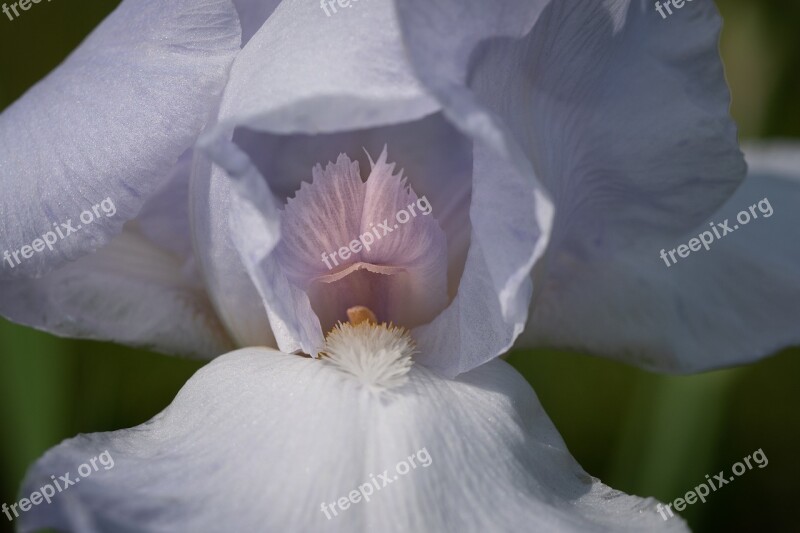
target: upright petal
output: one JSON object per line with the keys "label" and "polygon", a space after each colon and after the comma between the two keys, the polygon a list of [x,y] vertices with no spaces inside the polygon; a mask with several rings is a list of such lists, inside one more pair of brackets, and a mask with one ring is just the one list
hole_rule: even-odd
{"label": "upright petal", "polygon": [[[747,154],[751,167],[749,177],[729,201],[705,223],[675,239],[653,241],[608,258],[587,260],[566,250],[554,251],[550,259],[552,267],[539,285],[541,292],[534,301],[531,320],[520,345],[564,347],[594,352],[656,370],[693,372],[749,362],[800,342],[800,188],[800,146],[777,147],[757,147]],[[662,249],[672,250],[677,262],[659,256]]]}
{"label": "upright petal", "polygon": [[543,254],[548,242],[553,214],[552,204],[544,192],[532,182],[534,176],[521,172],[496,150],[476,142],[473,154],[473,171],[474,175],[470,218],[472,225],[469,250],[458,293],[449,306],[429,324],[417,328],[414,332],[420,346],[419,361],[451,377],[476,367],[508,350],[522,330],[527,319],[532,287],[530,274],[534,264]]}
{"label": "upright petal", "polygon": [[[493,3],[474,1],[445,1],[433,6],[421,0],[413,0],[397,4],[412,61],[426,87],[437,96],[452,119],[465,124],[501,120],[503,128],[523,152],[556,204],[556,217],[551,245],[581,247],[584,254],[600,255],[658,237],[675,237],[705,219],[729,197],[743,179],[745,168],[729,113],[730,98],[718,52],[720,20],[712,1],[699,1],[678,12],[666,24],[647,2],[576,0],[543,2],[506,1],[502,10]],[[458,31],[458,38],[440,39],[444,27]]]}
{"label": "upright petal", "polygon": [[[274,332],[273,342],[286,352],[301,350],[311,354],[322,345],[322,336],[303,294],[289,282],[270,254],[279,237],[277,211],[271,208],[282,200],[271,187],[272,175],[255,184],[251,170],[242,160],[242,152],[231,141],[235,128],[238,135],[245,127],[274,134],[294,133],[315,133],[368,127],[387,121],[412,121],[436,110],[436,105],[416,83],[405,56],[392,6],[384,2],[363,3],[351,12],[355,17],[344,17],[332,23],[318,4],[297,0],[284,0],[248,43],[232,69],[230,82],[226,88],[218,123],[200,142],[218,164],[196,171],[197,193],[193,201],[196,224],[195,239],[208,242],[204,229],[213,230],[213,246],[207,247],[201,259],[213,298],[224,318],[244,314],[270,319],[267,327]],[[266,313],[259,313],[248,296],[246,305],[252,312],[243,312],[228,289],[236,284],[234,295],[245,294],[244,285],[256,287]],[[266,335],[250,327],[234,335],[238,338],[262,338]],[[242,192],[258,190],[264,201],[255,204],[252,198],[242,197]],[[245,220],[230,207],[240,204],[253,215]],[[231,177],[248,184],[234,187],[224,182]],[[231,281],[244,271],[250,280]],[[364,25],[381,30],[363,33]],[[374,61],[374,50],[380,50],[380,61]],[[255,221],[259,209],[263,220]],[[325,32],[315,30],[324,23]],[[257,227],[268,231],[248,231]],[[227,235],[224,226],[233,228]]]}
{"label": "upright petal", "polygon": [[[190,202],[193,236],[199,266],[204,278],[204,283],[216,309],[238,346],[262,346],[277,347],[273,330],[277,324],[271,326],[262,296],[250,272],[256,260],[250,256],[241,256],[236,246],[236,241],[245,238],[252,239],[259,253],[269,253],[277,240],[277,212],[263,224],[244,225],[242,219],[247,220],[252,211],[249,204],[255,199],[248,196],[247,191],[240,193],[235,192],[235,182],[217,166],[212,165],[209,159],[196,152],[193,168]],[[277,299],[278,304],[284,300]]]}
{"label": "upright petal", "polygon": [[[551,198],[555,211],[548,257],[564,254],[583,265],[612,260],[657,239],[675,239],[713,213],[739,186],[745,169],[737,144],[735,128],[728,113],[730,99],[717,49],[720,20],[712,2],[699,1],[676,13],[667,25],[647,3],[624,0],[504,1],[503,6],[478,0],[430,2],[414,0],[398,3],[401,25],[414,67],[426,88],[437,97],[450,119],[489,144],[502,144],[517,173],[529,181],[529,190],[546,189],[537,196]],[[544,298],[542,280],[557,280],[562,290],[572,290],[572,281],[562,263],[539,261],[532,294],[536,302]],[[582,283],[567,311],[585,312],[578,303],[589,287]],[[606,334],[618,333],[623,324],[608,323],[609,313],[591,327],[604,323]],[[516,289],[526,296],[532,293],[527,283],[506,285],[502,295]],[[581,326],[590,323],[584,318],[568,330],[578,338],[586,335]],[[572,320],[567,313],[559,314],[560,324]],[[441,39],[442,32],[456,32],[455,38]],[[555,319],[547,316],[539,331]],[[532,194],[528,197],[529,210],[534,204]],[[488,271],[486,278],[501,279]],[[514,335],[522,331],[515,322]]]}
{"label": "upright petal", "polygon": [[[107,243],[120,232],[124,222],[135,217],[147,198],[155,191],[179,156],[193,144],[202,127],[216,110],[233,59],[240,46],[240,27],[231,0],[125,0],[59,67],[0,115],[0,245],[3,249],[20,250],[57,224],[71,221],[80,231],[58,242],[56,247],[33,254],[12,268],[5,264],[0,269],[0,278],[38,277]],[[111,198],[117,205],[118,215],[79,228],[78,216],[104,198]]]}
{"label": "upright petal", "polygon": [[[153,531],[165,532],[364,531],[556,531],[560,532],[615,531],[686,531],[685,523],[677,517],[664,521],[656,511],[654,500],[632,497],[613,490],[585,473],[570,455],[529,385],[506,363],[497,360],[452,380],[441,379],[418,365],[412,368],[409,381],[394,393],[372,392],[357,379],[319,361],[261,349],[246,349],[218,358],[189,381],[170,407],[147,424],[131,430],[83,436],[67,441],[50,451],[30,470],[21,493],[29,494],[50,482],[52,472],[88,472],[77,484],[56,495],[51,504],[37,506],[21,517],[21,532],[43,527],[98,532]],[[96,458],[97,469],[82,468]]]}
{"label": "upright petal", "polygon": [[212,133],[214,137],[240,126],[276,133],[330,132],[363,128],[418,119],[436,110],[439,106],[422,89],[411,71],[399,33],[398,23],[391,2],[362,2],[333,19],[327,16],[318,3],[304,0],[283,0],[258,32],[246,45],[234,64],[221,111],[221,119]]}
{"label": "upright petal", "polygon": [[[231,174],[240,162],[228,151],[210,147],[232,137],[260,169],[276,199],[292,195],[291,180],[268,172],[284,170],[289,166],[275,163],[261,164],[282,143],[275,138],[294,140],[304,134],[317,146],[341,133],[335,140],[343,143],[345,136],[374,139],[374,133],[391,128],[417,130],[424,123],[436,124],[440,104],[420,85],[407,60],[407,41],[402,39],[396,13],[388,3],[363,2],[328,19],[316,5],[285,0],[238,57],[224,99],[219,122],[201,141],[218,165]],[[549,234],[553,208],[543,188],[537,185],[534,169],[501,125],[483,115],[456,116],[448,110],[444,118],[457,120],[447,126],[469,142],[471,158],[458,158],[470,164],[472,181],[468,187],[457,183],[464,173],[462,165],[448,167],[455,172],[440,182],[457,184],[452,195],[437,203],[446,214],[445,232],[456,237],[448,250],[451,285],[448,290],[450,305],[435,321],[415,331],[430,358],[423,362],[451,376],[475,367],[507,350],[525,324],[531,290],[530,269],[542,254]],[[298,317],[308,316],[306,304],[297,300],[274,327],[280,348],[287,351],[316,341],[302,336]],[[272,293],[292,297],[276,269],[267,263],[251,270],[265,287],[276,286]],[[295,31],[297,20],[318,21],[331,31],[323,34]],[[361,39],[349,38],[365,25],[381,29]],[[265,147],[258,146],[259,136],[249,134],[250,129],[269,137]],[[425,146],[431,152],[451,149],[449,144]],[[300,150],[276,153],[274,159],[284,160]],[[417,162],[397,159],[398,166],[409,168]],[[273,48],[281,33],[285,33],[281,48]],[[433,175],[418,179],[422,182],[440,179]],[[463,154],[465,143],[460,142],[456,153]],[[481,198],[473,195],[480,182]],[[269,52],[273,49],[287,52],[279,55]],[[340,43],[340,48],[331,48],[330,42]],[[296,64],[309,65],[297,71]],[[448,189],[434,186],[441,193]]]}

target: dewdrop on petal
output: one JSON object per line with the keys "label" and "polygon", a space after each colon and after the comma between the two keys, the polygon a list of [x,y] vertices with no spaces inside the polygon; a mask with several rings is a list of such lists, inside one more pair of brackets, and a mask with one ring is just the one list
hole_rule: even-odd
{"label": "dewdrop on petal", "polygon": [[363,306],[355,306],[346,310],[350,321],[346,323],[339,322],[326,337],[324,352],[320,355],[323,364],[332,365],[342,372],[351,376],[373,391],[378,392],[401,386],[408,381],[407,375],[413,364],[412,356],[416,353],[416,346],[408,331],[404,328],[384,323],[378,325],[374,312]]}

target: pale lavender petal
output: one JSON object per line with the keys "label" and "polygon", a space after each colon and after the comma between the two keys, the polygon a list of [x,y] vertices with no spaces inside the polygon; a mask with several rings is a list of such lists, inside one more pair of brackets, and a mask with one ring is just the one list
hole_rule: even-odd
{"label": "pale lavender petal", "polygon": [[539,187],[534,186],[532,179],[511,168],[507,159],[476,143],[474,150],[474,177],[470,215],[472,226],[471,243],[464,272],[457,296],[450,306],[430,324],[413,330],[420,348],[419,361],[451,377],[469,370],[508,350],[525,325],[532,288],[530,273],[535,262],[542,256],[547,245],[553,214],[552,204]]}
{"label": "pale lavender petal", "polygon": [[[50,475],[76,471],[88,462],[91,474],[54,497],[50,505],[38,505],[21,517],[21,532],[47,527],[103,533],[140,531],[214,533],[220,532],[307,531],[321,532],[494,531],[611,532],[688,531],[679,516],[663,521],[652,498],[643,499],[617,492],[586,473],[574,460],[527,382],[504,361],[495,361],[448,381],[415,364],[406,383],[391,399],[374,395],[358,381],[322,362],[263,349],[246,349],[223,356],[202,369],[189,381],[169,408],[146,424],[133,429],[76,437],[52,449],[30,469],[21,494],[30,494],[51,481]],[[373,485],[367,501],[357,496],[334,516],[329,504],[347,500],[360,486],[367,495],[367,485]],[[328,503],[328,520],[321,504]]]}
{"label": "pale lavender petal", "polygon": [[238,219],[234,220],[234,215],[245,218],[252,213],[247,201],[239,198],[235,191],[236,183],[218,167],[214,165],[204,156],[196,154],[192,180],[190,207],[193,219],[192,226],[198,261],[204,276],[206,287],[223,321],[239,346],[278,346],[260,293],[245,264],[247,255],[241,255],[236,243],[242,239],[251,241],[255,248],[270,251],[277,240],[277,218],[264,220],[264,225],[256,224],[252,229],[252,234],[244,234],[249,229],[242,226]]}
{"label": "pale lavender petal", "polygon": [[[319,323],[306,294],[289,280],[287,273],[273,253],[281,238],[280,230],[281,214],[278,201],[273,195],[266,182],[244,152],[235,145],[222,140],[208,147],[213,156],[228,163],[229,175],[212,174],[212,186],[216,184],[227,197],[228,205],[225,209],[211,209],[212,216],[227,217],[227,233],[219,232],[227,253],[238,253],[238,257],[219,261],[212,257],[210,263],[212,268],[234,269],[238,269],[238,261],[246,270],[248,282],[256,288],[269,322],[269,333],[279,348],[289,353],[298,352],[316,355],[322,347],[323,336]],[[236,310],[237,301],[227,292],[216,293],[217,301],[222,297],[228,306],[223,314],[229,320],[237,320],[243,313]],[[212,276],[210,282],[229,287],[233,284],[225,276]],[[264,317],[263,313],[254,309],[258,321]],[[255,301],[248,297],[248,305],[254,305]],[[206,249],[205,258],[211,257]],[[225,239],[230,239],[230,249]]]}
{"label": "pale lavender petal", "polygon": [[[549,248],[569,250],[580,258],[602,259],[658,238],[675,238],[713,212],[740,183],[744,170],[728,108],[730,101],[717,50],[719,19],[712,2],[696,3],[666,24],[645,3],[622,1],[507,2],[502,9],[483,1],[445,1],[435,4],[413,0],[397,4],[412,63],[427,89],[437,96],[449,118],[514,166],[541,198],[551,198],[556,211]],[[485,315],[464,305],[463,312],[470,320],[451,321],[441,332],[468,325],[488,337],[501,330],[497,314]],[[495,286],[499,294],[508,296],[513,289],[530,296],[530,285],[520,279],[524,269],[504,269],[510,283]],[[494,336],[504,343],[522,330],[518,314],[513,331]],[[485,280],[499,280],[487,267],[483,269]],[[554,271],[564,285],[572,282],[562,271]],[[456,33],[456,38],[440,39],[443,32]],[[536,270],[545,271],[549,264],[542,262]],[[540,297],[534,285],[534,301]],[[559,320],[570,321],[566,313]]]}
{"label": "pale lavender petal", "polygon": [[[409,124],[439,108],[421,88],[407,64],[404,42],[398,36],[396,14],[381,3],[364,3],[340,13],[341,19],[330,26],[333,32],[352,33],[355,18],[346,18],[353,12],[362,26],[367,21],[382,29],[380,35],[354,41],[344,37],[338,41],[352,53],[336,50],[336,72],[332,71],[330,36],[326,34],[324,43],[315,36],[295,33],[283,40],[294,44],[284,48],[292,53],[277,58],[267,53],[264,44],[276,38],[263,30],[250,42],[235,65],[221,113],[220,124],[203,140],[205,146],[226,138],[234,127],[240,127],[233,139],[243,140],[245,126],[274,136],[342,132],[362,134],[368,128],[404,122]],[[453,197],[441,204],[448,230],[456,229],[455,245],[448,250],[450,278],[462,284],[457,290],[453,284],[448,291],[449,298],[461,295],[440,317],[436,328],[426,332],[424,343],[432,360],[425,361],[451,375],[478,365],[506,351],[525,323],[531,290],[528,274],[545,246],[552,210],[542,188],[536,184],[533,168],[502,126],[486,116],[458,117],[448,112],[447,118],[456,119],[461,135],[482,146],[473,146],[473,154],[479,153],[482,161],[472,161],[472,180],[483,179],[486,192],[493,190],[489,182],[496,175],[505,176],[516,193],[522,180],[534,185],[523,187],[521,195],[509,199],[511,207],[484,197],[484,205],[503,205],[504,220],[492,222],[498,213],[482,207],[467,215],[466,201],[459,210],[454,201],[469,199],[475,184],[454,188]],[[286,16],[285,27],[292,27],[288,13],[317,16],[306,7],[284,2],[268,21],[265,28]],[[474,214],[491,229],[480,237],[486,250],[474,250],[471,268],[466,257],[466,242],[475,243],[477,233],[469,230],[475,222]],[[288,84],[277,86],[273,80],[286,78],[289,59],[301,53],[309,72],[293,72]],[[284,185],[288,181],[264,173],[274,195],[291,194],[291,188],[272,187],[274,178]],[[256,161],[267,157],[257,142],[248,147],[248,153]],[[374,56],[374,50],[381,50],[381,65],[376,69],[363,55]],[[230,172],[237,163],[217,156],[215,161]],[[248,86],[270,87],[266,90],[247,95]],[[432,146],[428,150],[448,150],[448,145]],[[437,177],[412,178],[433,183]],[[476,167],[486,173],[479,178],[475,172]],[[435,186],[431,188],[444,193],[448,189]],[[379,39],[383,46],[377,46],[373,39]],[[428,194],[421,187],[417,195]],[[295,309],[306,304],[298,300]],[[396,162],[405,169],[404,161]],[[281,168],[271,163],[268,168]],[[296,77],[303,86],[294,83]]]}
{"label": "pale lavender petal", "polygon": [[364,1],[333,18],[326,16],[319,3],[306,0],[283,0],[262,28],[247,44],[237,58],[232,69],[230,82],[226,88],[219,121],[210,136],[222,138],[234,128],[243,126],[274,133],[333,132],[370,127],[418,119],[438,110],[438,105],[420,87],[409,65],[399,31],[397,19],[392,2]]}
{"label": "pale lavender petal", "polygon": [[[235,127],[245,126],[273,133],[339,131],[378,124],[388,120],[404,121],[417,119],[436,110],[436,104],[420,88],[411,72],[401,43],[393,6],[383,2],[364,2],[358,19],[341,19],[341,23],[329,24],[325,33],[308,29],[329,21],[319,5],[299,0],[282,1],[258,33],[250,40],[232,69],[230,82],[226,89],[218,123],[200,143],[227,174],[236,175],[241,162],[234,147],[222,148],[219,143],[229,143]],[[244,285],[256,286],[275,336],[274,342],[284,351],[302,350],[312,354],[321,347],[321,336],[306,296],[293,288],[269,255],[263,241],[266,237],[256,232],[246,235],[244,229],[236,229],[237,235],[224,235],[223,224],[229,224],[234,214],[229,211],[232,200],[212,201],[206,193],[223,184],[209,185],[204,181],[212,179],[212,169],[203,169],[198,175],[198,195],[193,212],[201,229],[196,232],[196,239],[208,242],[207,230],[215,231],[212,244],[203,253],[202,261],[215,303],[225,318],[241,315],[264,317],[255,308],[251,295],[246,297],[248,311],[236,310],[236,295],[245,293]],[[250,219],[254,226],[272,227],[278,222],[271,213],[264,212],[260,222]],[[252,321],[246,330],[235,334],[239,338],[252,338],[258,333]],[[250,281],[230,281],[242,272],[251,277]],[[365,24],[381,30],[364,34],[359,31]],[[372,50],[381,50],[381,62],[372,62]],[[267,196],[276,194],[265,182]],[[205,204],[212,209],[206,215],[202,208]],[[237,291],[226,290],[235,283]]]}
{"label": "pale lavender petal", "polygon": [[103,248],[35,280],[0,282],[0,314],[11,320],[62,336],[98,339],[154,349],[165,353],[209,357],[217,356],[234,345],[218,318],[202,282],[193,254],[188,210],[190,161],[191,153],[187,152],[169,173],[167,180],[148,200],[135,220],[129,222],[124,231]]}
{"label": "pale lavender petal", "polygon": [[107,197],[117,204],[117,215],[86,225],[53,248],[35,254],[13,268],[0,266],[0,278],[40,276],[109,242],[127,220],[134,218],[148,197],[152,195],[180,155],[193,144],[199,132],[217,108],[231,63],[240,46],[240,29],[235,11],[229,0],[184,0],[139,2],[126,0],[93,32],[65,62],[0,115],[0,215],[0,247],[11,250],[20,249],[50,229],[54,223],[77,223],[80,214]]}
{"label": "pale lavender petal", "polygon": [[161,248],[172,252],[181,257],[188,258],[192,253],[192,236],[189,209],[189,194],[190,180],[193,151],[188,149],[180,158],[165,180],[143,206],[136,219],[136,225],[149,240]]}
{"label": "pale lavender petal", "polygon": [[[730,100],[718,51],[720,19],[712,2],[696,2],[664,22],[648,3],[624,1],[567,0],[556,2],[509,2],[502,11],[490,2],[453,0],[432,4],[419,0],[397,4],[411,59],[425,86],[437,96],[452,119],[470,129],[499,118],[556,203],[552,246],[582,246],[581,253],[605,255],[636,242],[645,242],[660,237],[675,237],[707,217],[726,200],[742,180],[745,168],[737,143],[735,127],[728,112]],[[457,36],[442,40],[442,31],[454,31]]]}
{"label": "pale lavender petal", "polygon": [[39,279],[0,282],[0,315],[13,321],[61,336],[106,340],[166,353],[212,358],[234,347],[214,310],[192,262],[157,247],[133,230],[125,230],[102,249],[54,271]]}
{"label": "pale lavender petal", "polygon": [[[717,240],[707,222],[674,239],[653,241],[612,257],[588,259],[559,249],[549,258],[552,269],[539,281],[540,294],[535,301],[529,326],[520,342],[520,346],[553,346],[583,350],[638,364],[648,369],[684,373],[747,363],[800,342],[800,195],[800,146],[754,148],[747,156],[752,170],[742,186],[709,220],[722,236]],[[704,246],[668,266],[659,253],[685,245],[707,230],[706,240],[713,239],[707,251]],[[743,226],[737,219],[744,210],[751,219]],[[732,233],[725,234],[718,224],[726,222]],[[759,218],[753,220],[751,206]]]}

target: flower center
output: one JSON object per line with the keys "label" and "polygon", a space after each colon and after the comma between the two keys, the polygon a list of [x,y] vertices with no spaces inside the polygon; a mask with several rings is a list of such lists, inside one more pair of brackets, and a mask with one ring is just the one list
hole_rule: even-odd
{"label": "flower center", "polygon": [[372,391],[379,392],[401,386],[407,382],[409,372],[413,364],[412,356],[417,350],[408,330],[386,323],[378,324],[374,313],[365,306],[353,306],[346,311],[350,322],[337,324],[327,336],[324,351],[321,355],[321,360],[355,379]]}

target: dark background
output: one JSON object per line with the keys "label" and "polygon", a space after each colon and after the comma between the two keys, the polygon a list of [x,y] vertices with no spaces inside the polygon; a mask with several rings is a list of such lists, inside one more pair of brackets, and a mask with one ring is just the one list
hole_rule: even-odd
{"label": "dark background", "polygon": [[[575,456],[588,472],[622,491],[672,501],[716,473],[761,448],[769,460],[767,468],[752,470],[682,513],[695,531],[799,531],[795,504],[800,496],[800,463],[796,455],[800,449],[800,386],[800,350],[793,349],[751,366],[688,377],[659,376],[615,363],[579,354],[544,351],[512,354],[510,360],[529,380]],[[0,504],[17,502],[19,485],[27,467],[47,449],[78,433],[113,430],[138,425],[162,410],[191,375],[200,367],[200,363],[95,342],[64,340],[0,321]],[[718,3],[725,19],[722,52],[734,98],[733,113],[744,139],[800,136],[800,4],[795,0],[724,0]],[[0,13],[0,109],[4,108],[58,64],[118,2],[55,0],[35,5],[13,22]],[[4,516],[0,514],[0,532],[11,530]]]}

